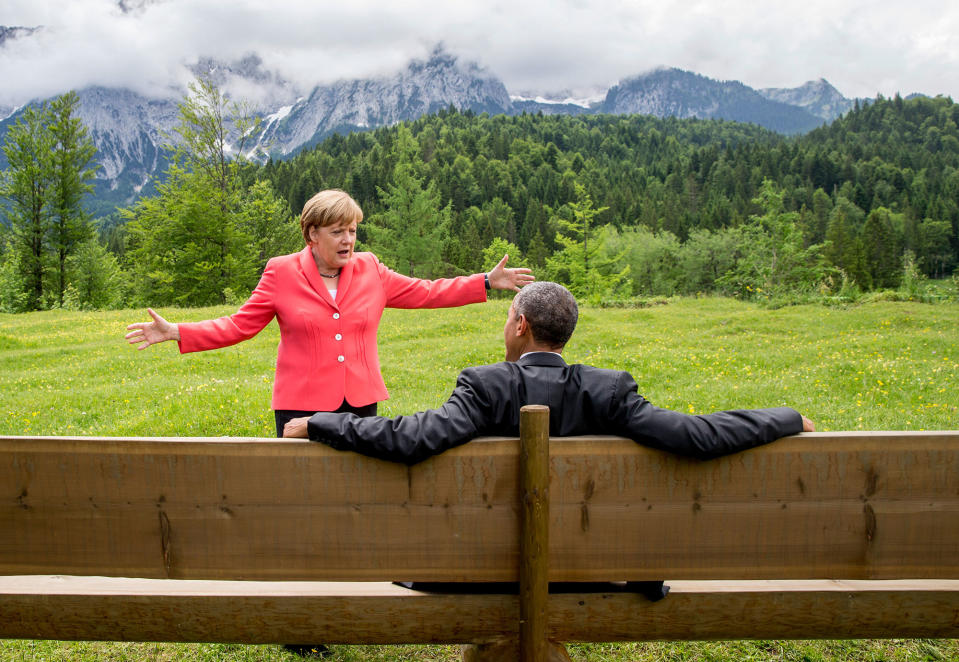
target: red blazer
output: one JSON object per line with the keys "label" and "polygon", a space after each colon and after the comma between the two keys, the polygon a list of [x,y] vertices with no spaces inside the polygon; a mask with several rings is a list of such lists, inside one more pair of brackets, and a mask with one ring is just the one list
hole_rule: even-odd
{"label": "red blazer", "polygon": [[203,322],[179,324],[181,354],[229,346],[252,337],[276,317],[281,332],[271,408],[311,411],[333,411],[345,401],[357,407],[387,399],[389,395],[380,372],[377,343],[377,330],[384,308],[429,308],[450,307],[486,301],[486,293],[483,274],[430,281],[402,276],[383,265],[372,253],[357,252],[342,270],[335,302],[322,281],[308,246],[298,253],[274,258],[269,261],[259,283],[246,303],[233,315]]}

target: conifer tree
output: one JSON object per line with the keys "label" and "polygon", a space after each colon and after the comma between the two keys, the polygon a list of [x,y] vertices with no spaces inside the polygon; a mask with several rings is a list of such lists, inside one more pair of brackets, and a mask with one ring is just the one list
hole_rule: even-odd
{"label": "conifer tree", "polygon": [[573,220],[555,217],[559,230],[556,239],[563,249],[546,260],[548,276],[565,284],[574,295],[593,301],[599,300],[616,292],[624,282],[630,267],[618,268],[621,256],[608,257],[603,255],[602,246],[603,230],[596,227],[595,217],[607,209],[607,207],[594,208],[591,198],[583,185],[576,183],[577,200],[568,204]]}
{"label": "conifer tree", "polygon": [[394,166],[392,183],[385,189],[378,187],[380,200],[386,210],[370,217],[371,244],[382,259],[400,272],[412,277],[432,278],[443,274],[445,266],[442,259],[444,245],[449,234],[450,216],[450,204],[441,207],[441,195],[432,179],[424,188],[423,179],[418,173],[423,165],[419,155],[419,144],[407,127],[401,125],[393,148]]}
{"label": "conifer tree", "polygon": [[873,288],[894,288],[898,286],[901,272],[901,248],[890,218],[890,211],[881,207],[870,212],[862,228],[860,240],[864,253],[864,264]]}
{"label": "conifer tree", "polygon": [[67,260],[77,249],[80,244],[92,237],[93,233],[88,214],[81,205],[84,196],[92,191],[92,183],[96,167],[89,164],[97,152],[88,130],[74,114],[80,99],[74,91],[56,98],[51,105],[51,122],[50,127],[54,144],[51,177],[51,220],[49,238],[50,247],[55,256],[56,294],[59,307],[63,306],[64,294],[67,284]]}
{"label": "conifer tree", "polygon": [[53,161],[54,139],[49,128],[51,113],[48,105],[45,103],[38,107],[28,107],[8,131],[3,149],[9,165],[4,175],[0,192],[7,201],[6,214],[12,229],[12,248],[16,251],[24,290],[23,307],[28,310],[36,310],[42,307],[44,295],[44,277],[48,270],[47,241],[52,215],[50,193],[53,181]]}

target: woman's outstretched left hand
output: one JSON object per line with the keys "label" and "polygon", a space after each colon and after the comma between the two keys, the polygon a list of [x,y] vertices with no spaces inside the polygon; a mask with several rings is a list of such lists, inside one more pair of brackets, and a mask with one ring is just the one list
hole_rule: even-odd
{"label": "woman's outstretched left hand", "polygon": [[530,268],[506,268],[505,265],[508,259],[508,254],[505,254],[498,264],[488,273],[489,281],[491,289],[508,290],[518,291],[522,287],[536,280]]}

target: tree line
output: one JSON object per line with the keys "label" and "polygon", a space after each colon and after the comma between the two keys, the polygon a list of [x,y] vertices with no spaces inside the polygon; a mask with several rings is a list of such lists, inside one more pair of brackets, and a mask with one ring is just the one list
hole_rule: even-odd
{"label": "tree line", "polygon": [[[11,165],[3,181],[9,228],[3,231],[2,251],[20,261],[4,260],[0,308],[25,310],[56,306],[199,305],[243,300],[270,256],[302,247],[295,215],[314,192],[326,188],[345,188],[361,204],[367,217],[360,227],[360,244],[403,273],[426,278],[467,273],[490,267],[506,251],[514,264],[534,266],[539,277],[564,281],[577,295],[596,301],[703,293],[778,300],[830,297],[915,286],[926,278],[950,277],[959,260],[959,107],[946,98],[877,99],[804,136],[788,138],[755,126],[716,120],[659,119],[647,116],[489,116],[449,109],[389,128],[332,137],[292,158],[259,165],[242,159],[244,138],[255,134],[256,124],[210,82],[200,80],[182,103],[171,164],[155,194],[100,222],[100,241],[89,240],[89,220],[73,214],[87,234],[62,249],[55,203],[47,205],[33,236],[43,236],[39,258],[29,247],[30,225],[16,189],[18,136],[30,133],[27,118],[15,125],[4,147]],[[77,278],[81,270],[89,282],[99,272],[99,289]],[[90,172],[77,156],[72,162],[77,173]],[[57,153],[41,140],[32,149]],[[89,189],[87,173],[79,178],[81,192]]]}
{"label": "tree line", "polygon": [[[786,227],[808,265],[803,279],[770,280],[776,294],[874,290],[901,287],[904,276],[941,278],[950,275],[959,261],[959,107],[946,98],[902,100],[899,96],[859,105],[835,123],[791,139],[754,126],[721,121],[662,119],[645,116],[476,116],[451,109],[399,127],[335,137],[289,161],[268,163],[263,173],[294,209],[315,189],[338,185],[352,192],[373,217],[383,209],[382,182],[391,182],[398,162],[412,152],[395,150],[397,140],[414,141],[419,150],[411,166],[436,189],[440,207],[447,210],[449,230],[442,261],[450,271],[470,271],[492,236],[514,245],[530,264],[561,276],[555,258],[571,250],[569,226],[586,197],[602,207],[590,230],[577,232],[583,244],[595,232],[594,250],[608,258],[605,277],[630,269],[618,282],[621,295],[664,295],[713,292],[743,296],[762,287],[762,281],[743,283],[742,273],[759,270],[756,240],[779,241],[772,227]],[[782,264],[761,266],[775,272]]]}
{"label": "tree line", "polygon": [[3,148],[9,164],[0,181],[0,194],[6,202],[4,209],[7,221],[0,239],[0,309],[17,311],[63,306],[82,284],[84,255],[97,249],[93,227],[81,204],[84,196],[92,190],[91,184],[95,171],[91,163],[95,150],[88,131],[73,114],[79,99],[75,93],[69,93],[37,107],[27,107],[20,121],[9,131]]}

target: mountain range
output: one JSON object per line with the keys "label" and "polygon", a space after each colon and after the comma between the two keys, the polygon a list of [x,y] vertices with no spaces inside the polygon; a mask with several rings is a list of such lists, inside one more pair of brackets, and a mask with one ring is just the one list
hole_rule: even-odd
{"label": "mountain range", "polygon": [[[753,89],[737,81],[719,81],[675,68],[660,68],[623,80],[601,94],[585,99],[575,99],[567,92],[511,95],[502,81],[479,63],[464,61],[439,46],[426,59],[414,60],[394,75],[321,84],[305,92],[267,69],[255,54],[230,64],[202,58],[191,67],[195,76],[207,76],[235,99],[248,101],[253,113],[262,119],[251,153],[268,153],[274,158],[285,158],[336,133],[367,130],[396,123],[453,106],[459,110],[493,114],[552,113],[649,114],[664,117],[715,119],[751,122],[785,134],[803,133],[831,121],[854,105],[823,78],[792,89],[775,88]],[[182,97],[152,99],[125,88],[90,87],[77,91],[80,98],[78,114],[89,129],[98,151],[99,168],[92,212],[99,215],[132,202],[166,165],[163,145],[169,144]],[[0,141],[23,109],[0,108]],[[34,28],[0,28],[0,40],[29,38]],[[0,168],[7,167],[0,151]]]}

